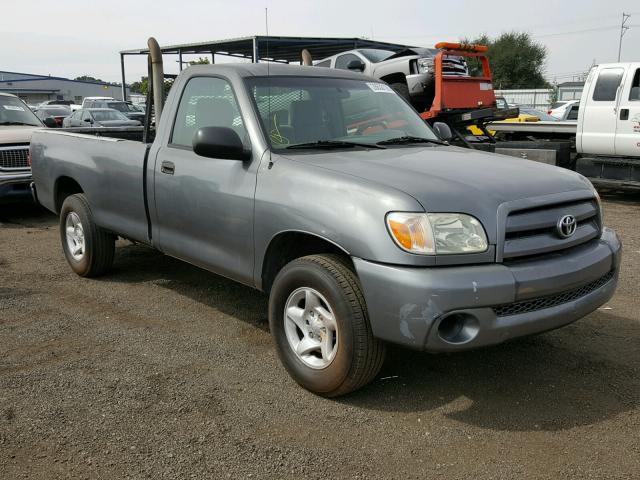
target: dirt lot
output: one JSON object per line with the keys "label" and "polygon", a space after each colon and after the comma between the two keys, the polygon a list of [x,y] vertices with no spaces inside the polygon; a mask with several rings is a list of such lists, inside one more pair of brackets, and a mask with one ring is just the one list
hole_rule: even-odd
{"label": "dirt lot", "polygon": [[147,249],[120,241],[114,273],[98,280],[84,280],[71,273],[61,251],[55,217],[35,207],[3,207],[0,211],[0,478],[298,478],[495,478],[640,478],[640,296],[640,197],[609,197],[605,203],[606,222],[618,230],[626,247],[619,291],[608,305],[568,328],[489,349],[460,354],[436,356],[392,348],[378,380],[363,390],[338,400],[325,400],[300,389],[286,374],[276,357],[266,323],[266,299],[259,293]]}

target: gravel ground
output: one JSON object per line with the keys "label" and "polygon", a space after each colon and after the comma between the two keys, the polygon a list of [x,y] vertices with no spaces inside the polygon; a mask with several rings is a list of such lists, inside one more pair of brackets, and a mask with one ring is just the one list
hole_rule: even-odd
{"label": "gravel ground", "polygon": [[609,304],[580,321],[561,330],[478,351],[438,356],[392,348],[378,380],[355,394],[335,400],[322,399],[299,388],[280,366],[271,343],[266,320],[266,299],[262,294],[142,247],[119,241],[114,273],[96,280],[79,279],[67,266],[60,247],[55,217],[36,207],[0,207],[0,478],[156,478],[357,478],[362,479],[459,478],[640,478],[640,300],[636,292],[640,277],[640,197],[608,197],[605,202],[606,223],[618,230],[626,247],[618,293]]}

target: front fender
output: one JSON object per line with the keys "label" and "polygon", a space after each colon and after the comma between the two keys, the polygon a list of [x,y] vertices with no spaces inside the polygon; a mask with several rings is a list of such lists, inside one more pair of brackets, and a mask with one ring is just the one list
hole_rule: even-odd
{"label": "front fender", "polygon": [[424,211],[419,202],[409,195],[389,187],[346,174],[342,174],[288,158],[274,155],[271,167],[267,161],[258,172],[255,206],[255,279],[259,280],[266,251],[272,238],[282,231],[297,231],[312,234],[328,241],[353,256],[384,263],[413,264],[418,261],[423,265],[433,264],[434,259],[430,257],[413,255],[403,251],[396,246],[386,229],[385,216],[390,211]]}

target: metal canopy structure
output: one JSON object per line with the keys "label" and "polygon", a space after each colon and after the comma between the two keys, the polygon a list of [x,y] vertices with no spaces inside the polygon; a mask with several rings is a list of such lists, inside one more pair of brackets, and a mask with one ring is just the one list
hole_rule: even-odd
{"label": "metal canopy structure", "polygon": [[[296,37],[272,36],[251,36],[224,40],[164,46],[160,48],[163,54],[169,54],[178,55],[180,70],[183,64],[182,55],[210,54],[215,62],[215,55],[221,55],[251,60],[252,62],[267,61],[283,63],[301,63],[301,53],[303,49],[307,49],[314,59],[321,59],[348,50],[359,48],[378,48],[396,51],[404,50],[405,45],[383,42],[360,38]],[[125,56],[132,55],[148,55],[148,48],[120,51],[121,65],[122,85],[125,86]],[[125,94],[123,86],[123,99]]]}

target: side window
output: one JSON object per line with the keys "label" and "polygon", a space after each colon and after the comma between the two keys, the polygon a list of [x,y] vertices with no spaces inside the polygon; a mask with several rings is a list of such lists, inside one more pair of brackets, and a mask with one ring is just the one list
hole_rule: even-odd
{"label": "side window", "polygon": [[620,84],[624,71],[622,68],[611,68],[609,69],[603,69],[600,73],[597,80],[593,95],[593,101],[615,101],[617,90]]}
{"label": "side window", "polygon": [[190,79],[183,92],[176,116],[170,144],[182,146],[191,147],[194,134],[200,127],[211,126],[226,127],[234,129],[243,140],[247,134],[230,84],[224,79],[209,77],[195,77]]}
{"label": "side window", "polygon": [[358,61],[362,60],[357,56],[353,54],[346,54],[337,57],[335,65],[335,68],[348,70],[347,69],[349,68],[347,68],[350,62],[354,60]]}
{"label": "side window", "polygon": [[315,66],[320,67],[330,67],[331,59],[327,59],[329,60],[325,60],[316,64],[315,65]]}
{"label": "side window", "polygon": [[578,119],[579,105],[572,105],[569,111],[567,116],[567,120],[576,120]]}
{"label": "side window", "polygon": [[636,69],[631,88],[629,98],[630,101],[640,101],[640,68]]}
{"label": "side window", "polygon": [[82,115],[82,121],[84,121],[88,119],[91,119],[90,114],[88,111],[84,111]]}

